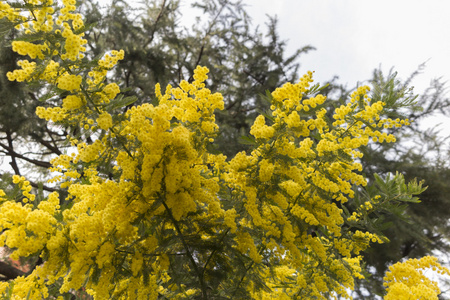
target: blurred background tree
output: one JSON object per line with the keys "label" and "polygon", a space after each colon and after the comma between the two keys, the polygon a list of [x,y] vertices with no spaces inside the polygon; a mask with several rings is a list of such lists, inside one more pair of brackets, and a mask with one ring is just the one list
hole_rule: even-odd
{"label": "blurred background tree", "polygon": [[[225,110],[216,114],[221,133],[217,140],[217,148],[229,157],[248,148],[240,137],[247,135],[257,113],[266,111],[269,104],[267,91],[271,91],[288,81],[298,81],[300,74],[300,56],[315,48],[306,45],[290,56],[286,56],[286,42],[277,35],[277,18],[268,17],[264,28],[253,26],[242,1],[208,0],[196,2],[192,11],[198,16],[190,27],[183,26],[183,2],[168,0],[153,1],[147,0],[139,4],[118,0],[113,0],[110,6],[102,8],[96,1],[83,1],[82,8],[87,24],[95,24],[86,34],[89,55],[95,58],[112,49],[123,49],[127,55],[117,68],[111,81],[120,83],[124,96],[137,96],[138,101],[127,106],[155,102],[154,85],[159,82],[163,88],[169,84],[174,86],[184,79],[192,80],[193,71],[198,64],[210,68],[208,86],[211,90],[221,92],[225,98]],[[382,278],[389,264],[404,258],[417,257],[436,251],[447,252],[449,248],[446,240],[449,236],[450,169],[448,164],[449,154],[444,140],[434,130],[423,130],[420,120],[438,113],[448,114],[450,102],[445,96],[445,86],[438,80],[432,82],[430,88],[417,97],[409,87],[412,80],[420,74],[420,69],[405,80],[400,80],[392,73],[386,75],[377,69],[369,81],[373,87],[372,96],[374,100],[393,101],[400,98],[407,102],[416,101],[416,106],[400,107],[388,112],[388,117],[407,116],[414,123],[407,129],[397,134],[399,142],[366,147],[362,162],[367,179],[372,183],[374,172],[384,176],[396,170],[404,174],[406,179],[424,180],[428,188],[421,196],[422,203],[396,208],[378,218],[389,225],[383,232],[390,239],[391,243],[375,246],[365,253],[369,281],[358,282],[355,298],[374,299],[382,294]],[[37,99],[46,94],[46,87],[25,85],[7,80],[5,74],[15,68],[19,57],[11,51],[9,44],[15,33],[12,29],[4,32],[5,36],[1,41],[0,63],[0,154],[3,164],[2,177],[8,177],[12,174],[31,175],[35,187],[50,191],[54,188],[45,183],[49,158],[65,151],[68,146],[65,140],[67,132],[78,128],[51,127],[34,115],[35,107],[44,104]],[[329,98],[330,106],[337,105],[353,91],[339,83],[335,77],[322,92]],[[356,201],[350,201],[347,208],[351,210],[356,208]],[[8,277],[0,265],[0,273]]]}
{"label": "blurred background tree", "polygon": [[[386,174],[397,171],[403,174],[406,180],[418,179],[423,180],[428,189],[420,195],[421,203],[412,203],[403,209],[399,207],[399,214],[388,214],[381,216],[390,226],[383,231],[390,241],[389,243],[372,247],[364,253],[371,275],[367,288],[364,282],[360,282],[357,292],[359,299],[376,299],[376,292],[382,296],[382,278],[389,265],[405,258],[418,258],[433,252],[442,257],[447,255],[450,249],[448,239],[450,235],[450,179],[448,137],[444,137],[437,129],[424,129],[423,122],[426,118],[448,115],[450,102],[445,90],[445,84],[438,80],[433,80],[430,85],[425,91],[417,96],[409,86],[425,65],[422,65],[404,81],[399,80],[396,73],[383,74],[380,70],[375,70],[370,81],[373,88],[373,99],[389,102],[396,98],[415,99],[416,105],[407,107],[400,107],[388,112],[388,117],[395,119],[400,115],[405,116],[411,120],[411,125],[401,131],[394,128],[390,129],[397,132],[397,143],[386,143],[366,148],[362,159],[363,169],[369,180],[373,182],[373,173]],[[440,297],[448,298],[448,294],[442,293]],[[371,294],[367,295],[366,290],[370,290]]]}

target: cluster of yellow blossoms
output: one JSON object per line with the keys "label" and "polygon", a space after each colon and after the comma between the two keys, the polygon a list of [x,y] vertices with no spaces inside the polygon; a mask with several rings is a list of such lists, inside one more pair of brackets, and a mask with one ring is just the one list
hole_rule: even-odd
{"label": "cluster of yellow blossoms", "polygon": [[[61,173],[51,179],[69,192],[64,201],[72,205],[61,209],[59,194],[53,193],[38,202],[25,178],[15,176],[14,181],[23,191],[21,201],[8,200],[4,192],[0,190],[0,244],[13,249],[12,258],[40,255],[46,261],[26,277],[17,278],[13,285],[1,284],[0,293],[10,292],[18,298],[47,299],[50,286],[57,285],[60,294],[83,288],[96,299],[156,299],[160,297],[179,299],[208,294],[209,284],[224,292],[242,286],[254,299],[322,299],[342,297],[349,298],[348,291],[354,288],[354,278],[363,278],[360,253],[372,242],[382,243],[381,238],[370,232],[342,229],[346,221],[356,225],[377,199],[366,202],[351,216],[344,217],[342,205],[354,196],[354,187],[367,185],[357,160],[363,154],[357,149],[371,141],[394,142],[396,138],[382,129],[409,124],[407,120],[381,119],[384,103],[371,101],[368,87],[360,87],[353,93],[349,102],[334,110],[331,123],[327,118],[326,99],[323,95],[308,96],[313,73],[305,74],[297,84],[288,83],[274,91],[270,117],[258,116],[250,130],[257,144],[251,153],[241,152],[228,161],[224,155],[211,153],[210,147],[218,133],[214,112],[224,108],[223,96],[204,87],[209,69],[200,66],[195,69],[193,82],[182,81],[178,87],[168,86],[162,94],[160,85],[156,85],[157,105],[147,103],[132,107],[123,114],[113,110],[121,88],[115,83],[105,84],[106,75],[124,56],[124,51],[112,51],[97,62],[97,66],[89,70],[82,63],[86,43],[81,32],[84,25],[81,16],[75,13],[76,0],[63,0],[63,8],[55,12],[52,1],[29,0],[23,11],[0,1],[0,18],[7,18],[26,34],[43,32],[57,38],[43,40],[41,44],[15,41],[12,49],[37,61],[19,61],[20,69],[8,74],[10,80],[24,81],[41,80],[66,94],[54,107],[39,107],[35,113],[43,119],[79,128],[90,134],[92,142],[83,142],[81,136],[68,136],[75,152],[54,158],[52,171]],[[394,267],[387,275],[388,299],[394,299],[402,290],[418,294],[411,284],[419,279],[436,295],[439,289],[419,273],[415,278],[404,283],[403,266],[414,269],[431,266],[447,271],[428,259]],[[220,267],[230,272],[219,284],[211,279]],[[190,276],[189,283],[176,282],[177,267]],[[271,292],[258,289],[256,278],[263,278]]]}
{"label": "cluster of yellow blossoms", "polygon": [[[343,203],[354,196],[353,185],[367,185],[364,178],[359,172],[362,166],[354,160],[362,155],[357,149],[362,145],[366,145],[373,137],[383,136],[382,132],[369,129],[377,126],[376,120],[382,122],[379,115],[383,106],[381,102],[371,104],[367,95],[368,87],[359,88],[348,105],[337,108],[333,117],[336,121],[331,125],[326,119],[326,110],[322,105],[326,99],[321,95],[309,98],[304,97],[312,80],[312,73],[308,73],[296,84],[288,83],[273,92],[272,112],[273,120],[271,126],[267,125],[264,116],[257,117],[250,132],[256,139],[258,147],[249,155],[240,153],[230,161],[228,173],[224,175],[228,185],[241,193],[245,211],[241,215],[247,226],[242,226],[240,230],[249,232],[257,228],[265,232],[265,238],[261,240],[250,239],[250,235],[241,234],[237,241],[239,249],[248,249],[250,255],[257,263],[261,258],[256,249],[267,249],[273,253],[271,259],[281,260],[288,266],[294,267],[289,272],[301,274],[305,284],[293,286],[286,295],[304,298],[310,297],[324,299],[326,294],[347,296],[346,288],[353,288],[353,277],[361,277],[359,252],[367,248],[370,242],[383,242],[380,238],[368,232],[341,232],[344,221],[338,202]],[[309,233],[313,230],[322,230],[326,235],[313,236]],[[360,96],[366,101],[364,106],[359,105],[356,100]],[[386,141],[394,141],[394,137],[386,134]],[[330,272],[335,275],[330,278]]]}
{"label": "cluster of yellow blossoms", "polygon": [[15,175],[13,178],[13,182],[21,187],[23,196],[22,203],[13,201],[7,201],[2,204],[0,208],[0,228],[6,230],[0,237],[0,246],[6,246],[11,249],[17,249],[9,256],[16,261],[21,257],[26,257],[35,253],[43,248],[49,240],[49,236],[54,232],[54,227],[57,222],[54,215],[59,208],[59,195],[55,192],[50,194],[46,200],[39,203],[35,209],[34,201],[36,196],[30,193],[31,189],[30,183],[23,177]]}
{"label": "cluster of yellow blossoms", "polygon": [[417,299],[438,300],[438,296],[441,292],[438,286],[437,282],[430,280],[423,272],[429,269],[441,275],[450,275],[450,271],[439,264],[436,257],[426,256],[420,259],[411,259],[401,263],[397,263],[389,267],[389,270],[384,278],[385,283],[384,284],[387,288],[387,293],[384,299],[388,300],[407,299]]}

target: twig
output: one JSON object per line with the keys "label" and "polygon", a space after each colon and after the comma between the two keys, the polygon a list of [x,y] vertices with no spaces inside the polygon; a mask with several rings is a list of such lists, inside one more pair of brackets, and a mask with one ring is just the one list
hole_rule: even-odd
{"label": "twig", "polygon": [[7,278],[1,280],[9,280],[17,278],[17,277],[25,275],[26,273],[14,267],[9,264],[2,261],[0,261],[0,274]]}

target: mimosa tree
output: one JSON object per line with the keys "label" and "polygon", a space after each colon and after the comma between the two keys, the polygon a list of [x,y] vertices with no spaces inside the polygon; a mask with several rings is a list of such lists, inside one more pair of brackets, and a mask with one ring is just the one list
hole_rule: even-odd
{"label": "mimosa tree", "polygon": [[[86,26],[74,0],[63,0],[61,8],[51,0],[31,0],[18,3],[0,2],[0,15],[22,34],[12,42],[13,50],[29,59],[18,62],[20,68],[7,74],[10,80],[41,84],[46,88],[36,113],[56,130],[67,131],[68,152],[51,159],[53,177],[49,182],[60,187],[61,192],[45,193],[33,190],[26,177],[14,176],[15,189],[0,191],[0,244],[9,248],[11,259],[35,258],[37,264],[29,273],[1,285],[3,295],[12,299],[70,298],[75,290],[99,299],[320,299],[348,297],[356,278],[363,278],[361,253],[373,243],[388,242],[381,232],[384,219],[376,217],[378,212],[388,212],[407,202],[418,202],[417,195],[423,191],[422,183],[413,182],[406,183],[402,175],[377,176],[374,184],[369,187],[359,160],[364,154],[358,149],[371,143],[394,143],[395,136],[386,132],[388,128],[408,126],[409,120],[382,118],[387,103],[371,100],[368,86],[359,87],[345,103],[331,111],[318,85],[312,85],[313,72],[308,72],[297,83],[287,83],[271,92],[270,112],[257,117],[246,140],[253,150],[228,157],[216,151],[214,143],[218,133],[215,112],[224,108],[223,96],[208,89],[208,68],[197,66],[191,80],[181,81],[178,87],[166,86],[163,93],[159,84],[155,86],[155,98],[149,103],[132,105],[136,98],[123,96],[117,83],[109,82],[108,74],[126,54],[123,50],[113,50],[97,59],[85,58],[87,41],[83,37]],[[435,299],[440,292],[436,284],[424,276],[421,269],[430,268],[444,274],[450,272],[438,264],[436,258],[427,257],[393,266],[386,276],[386,299],[414,298]],[[349,199],[358,204],[357,210],[350,212],[345,205]]]}

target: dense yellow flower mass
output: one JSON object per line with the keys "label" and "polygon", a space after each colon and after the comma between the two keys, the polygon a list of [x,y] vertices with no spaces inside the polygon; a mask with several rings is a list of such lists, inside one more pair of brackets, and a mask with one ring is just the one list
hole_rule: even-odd
{"label": "dense yellow flower mass", "polygon": [[[13,50],[34,61],[23,60],[18,63],[20,69],[8,73],[8,79],[19,81],[39,81],[63,92],[65,96],[55,106],[37,107],[36,113],[42,119],[66,126],[75,126],[92,137],[86,142],[81,135],[67,137],[74,153],[53,158],[51,171],[57,172],[51,182],[60,184],[68,196],[52,193],[43,199],[36,198],[28,181],[17,175],[13,179],[23,192],[19,201],[11,200],[0,189],[0,244],[13,249],[12,258],[40,255],[45,262],[26,277],[18,277],[12,285],[0,284],[0,293],[11,292],[17,300],[28,296],[33,299],[47,298],[50,288],[60,294],[83,288],[96,299],[141,299],[207,297],[212,284],[221,294],[240,289],[255,299],[310,299],[349,298],[348,291],[354,289],[354,278],[363,278],[360,255],[370,244],[384,242],[378,235],[363,229],[363,216],[377,207],[379,195],[361,204],[352,215],[345,215],[343,205],[355,196],[355,189],[367,185],[358,159],[364,155],[357,149],[371,142],[394,142],[395,138],[383,129],[408,125],[408,120],[383,119],[384,102],[370,100],[368,86],[358,88],[347,103],[330,112],[325,105],[326,97],[311,91],[312,73],[308,72],[296,83],[287,83],[272,93],[271,116],[257,116],[250,131],[256,142],[252,153],[242,152],[230,159],[209,150],[219,131],[214,112],[224,109],[223,96],[206,88],[209,69],[198,66],[193,73],[193,82],[181,81],[178,87],[167,86],[163,94],[159,85],[155,87],[156,101],[132,107],[125,112],[115,110],[115,104],[120,108],[119,84],[105,82],[108,73],[125,55],[124,50],[112,51],[88,67],[80,60],[84,57],[83,20],[76,12],[76,0],[64,0],[61,10],[53,10],[53,1],[29,0],[22,10],[0,1],[0,18],[7,18],[26,34],[43,33],[43,40],[31,42],[13,41]],[[437,286],[422,275],[418,269],[431,266],[448,273],[429,257],[401,265],[394,265],[385,278],[388,286],[386,299],[400,299],[406,295],[426,297],[440,293]],[[212,280],[218,269],[228,272],[219,284]],[[180,271],[190,279],[182,283],[175,280]],[[61,208],[60,196],[70,205]],[[405,280],[405,271],[415,275]],[[421,289],[412,287],[420,281]],[[260,289],[262,280],[267,289]]]}
{"label": "dense yellow flower mass", "polygon": [[386,300],[418,299],[437,300],[440,293],[440,290],[436,282],[429,279],[423,272],[429,269],[436,272],[441,275],[450,275],[450,271],[439,264],[436,257],[426,256],[420,259],[411,259],[401,263],[400,262],[390,266],[389,270],[384,278],[385,283],[384,284],[387,288],[387,294],[385,297]]}

